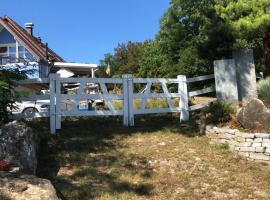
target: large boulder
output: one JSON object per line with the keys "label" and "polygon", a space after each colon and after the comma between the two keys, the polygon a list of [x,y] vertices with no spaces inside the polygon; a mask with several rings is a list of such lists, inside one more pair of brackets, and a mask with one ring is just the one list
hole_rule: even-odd
{"label": "large boulder", "polygon": [[54,188],[49,180],[38,178],[36,176],[30,175],[21,175],[2,172],[0,172],[0,198],[5,199],[27,200],[58,200],[55,189]]}
{"label": "large boulder", "polygon": [[37,135],[33,133],[32,129],[28,127],[25,123],[16,121],[14,121],[3,126],[0,130],[0,160],[4,160],[8,162],[11,166],[20,169],[18,170],[27,174],[35,174],[37,166],[37,153],[39,142]]}
{"label": "large boulder", "polygon": [[257,99],[252,99],[252,100],[248,102],[245,106],[241,108],[237,114],[237,119],[238,121],[244,128],[249,129],[249,128],[254,129],[269,130],[270,128],[270,112],[261,100]]}

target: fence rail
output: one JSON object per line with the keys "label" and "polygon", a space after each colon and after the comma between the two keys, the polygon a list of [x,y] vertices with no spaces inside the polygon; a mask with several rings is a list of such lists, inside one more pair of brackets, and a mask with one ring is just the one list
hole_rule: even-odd
{"label": "fence rail", "polygon": [[[57,129],[61,129],[61,118],[69,116],[123,116],[123,124],[126,126],[134,126],[134,116],[137,115],[157,113],[180,113],[180,122],[187,121],[189,118],[189,112],[195,110],[205,107],[208,104],[201,104],[189,106],[188,101],[189,97],[192,97],[208,93],[214,92],[216,88],[209,87],[194,91],[188,92],[188,84],[200,81],[214,79],[214,75],[199,76],[197,77],[187,79],[186,76],[180,75],[175,79],[169,78],[133,78],[132,75],[123,75],[122,78],[60,78],[60,76],[56,74],[51,74],[49,78],[39,79],[30,79],[17,82],[17,83],[22,85],[29,84],[49,84],[49,95],[36,95],[21,99],[26,101],[49,100],[50,108],[48,112],[40,113],[21,113],[14,116],[17,117],[27,118],[32,117],[50,117],[50,125],[51,133],[54,134]],[[147,106],[149,99],[164,99],[167,107],[155,108],[150,108]],[[100,100],[105,101],[106,109],[98,110],[96,109],[92,110],[86,105],[96,100]],[[134,92],[135,84],[145,85],[143,92]],[[167,85],[174,84],[177,86],[177,92],[170,92]],[[150,89],[158,84],[163,92],[152,92]],[[98,87],[100,91],[96,93],[91,93],[90,88],[94,87]],[[112,91],[111,86],[118,86],[118,93],[111,93]],[[72,93],[69,93],[64,89],[72,85]],[[122,106],[116,108],[116,102]],[[134,106],[135,102],[140,105],[137,107]],[[81,109],[85,107],[87,109]]]}

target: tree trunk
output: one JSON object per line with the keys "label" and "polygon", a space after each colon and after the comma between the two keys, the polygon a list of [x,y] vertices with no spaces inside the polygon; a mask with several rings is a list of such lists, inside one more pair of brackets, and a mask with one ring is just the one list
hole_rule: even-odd
{"label": "tree trunk", "polygon": [[264,33],[263,44],[264,49],[265,65],[266,69],[265,71],[267,76],[270,76],[270,29],[269,29]]}

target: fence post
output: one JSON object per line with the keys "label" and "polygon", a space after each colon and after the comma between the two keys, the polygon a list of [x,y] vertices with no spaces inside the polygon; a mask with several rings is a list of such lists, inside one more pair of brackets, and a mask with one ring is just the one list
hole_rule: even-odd
{"label": "fence post", "polygon": [[55,134],[56,132],[56,121],[55,110],[56,112],[55,107],[55,78],[56,80],[55,74],[51,74],[49,75],[50,87],[50,132],[51,134]]}
{"label": "fence post", "polygon": [[55,74],[55,83],[56,99],[56,105],[55,107],[56,111],[55,116],[56,114],[56,129],[61,129],[61,89],[60,74]]}
{"label": "fence post", "polygon": [[134,126],[134,118],[133,103],[133,76],[129,74],[128,76],[127,74],[128,78],[128,98],[129,106],[128,104],[129,110],[128,108],[129,114],[129,126]]}
{"label": "fence post", "polygon": [[187,84],[187,80],[186,76],[182,75],[178,75],[177,77],[178,81],[178,92],[180,95],[180,97],[179,106],[181,110],[180,117],[180,122],[184,122],[189,120],[189,113],[188,96]]}
{"label": "fence post", "polygon": [[129,126],[129,105],[128,100],[129,96],[128,89],[128,75],[122,75],[123,87],[123,125],[125,126]]}

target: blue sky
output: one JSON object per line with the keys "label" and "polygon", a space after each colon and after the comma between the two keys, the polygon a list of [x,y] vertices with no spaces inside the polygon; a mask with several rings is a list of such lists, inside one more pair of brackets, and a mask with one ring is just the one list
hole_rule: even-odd
{"label": "blue sky", "polygon": [[50,47],[63,57],[66,61],[93,63],[98,63],[105,53],[110,52],[120,43],[129,41],[143,41],[146,39],[153,39],[159,28],[159,20],[169,6],[169,0],[23,0],[10,0],[1,2],[0,15],[7,15],[12,18],[22,26],[26,21],[35,23],[34,34],[41,37],[44,42],[48,42]]}

